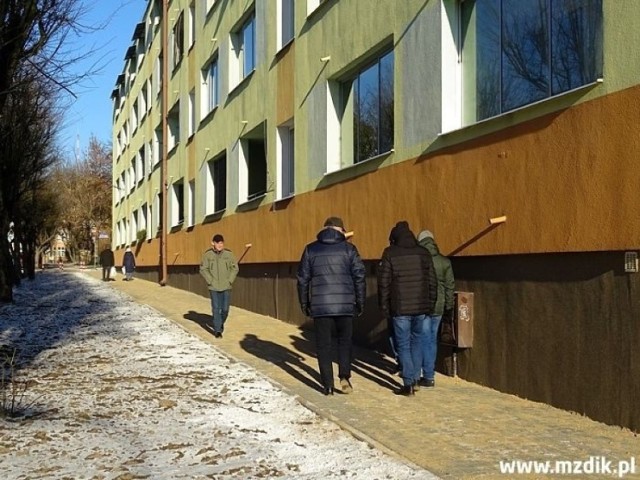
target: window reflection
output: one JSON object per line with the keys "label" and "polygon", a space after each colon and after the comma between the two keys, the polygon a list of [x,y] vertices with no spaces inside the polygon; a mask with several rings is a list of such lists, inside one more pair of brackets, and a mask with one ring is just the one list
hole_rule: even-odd
{"label": "window reflection", "polygon": [[391,150],[393,146],[393,137],[394,119],[393,115],[394,101],[394,90],[393,73],[394,57],[393,52],[389,52],[359,74],[353,82],[354,115],[353,119],[354,145],[354,162],[357,163]]}
{"label": "window reflection", "polygon": [[467,0],[461,4],[463,91],[463,123],[469,124],[593,82],[602,75],[602,0]]}

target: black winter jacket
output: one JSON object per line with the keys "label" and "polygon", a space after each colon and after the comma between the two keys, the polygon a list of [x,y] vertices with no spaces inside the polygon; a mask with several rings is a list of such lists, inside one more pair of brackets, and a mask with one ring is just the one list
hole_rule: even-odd
{"label": "black winter jacket", "polygon": [[433,314],[437,296],[437,280],[432,259],[428,251],[418,245],[414,236],[408,228],[398,232],[393,240],[393,244],[385,249],[378,267],[378,291],[380,306],[386,318],[407,315]]}
{"label": "black winter jacket", "polygon": [[365,268],[356,247],[347,241],[344,234],[328,226],[319,232],[316,241],[306,246],[302,255],[297,272],[297,283],[299,300],[303,313],[312,317],[335,316],[350,316],[360,313],[364,306],[366,292],[365,277]]}

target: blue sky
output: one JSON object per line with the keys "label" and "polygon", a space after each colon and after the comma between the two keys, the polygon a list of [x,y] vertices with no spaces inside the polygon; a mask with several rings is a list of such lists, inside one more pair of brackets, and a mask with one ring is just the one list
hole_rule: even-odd
{"label": "blue sky", "polygon": [[91,134],[111,146],[111,133],[112,105],[110,96],[115,84],[117,76],[122,72],[124,65],[124,56],[128,47],[132,44],[132,37],[136,24],[141,21],[147,5],[147,0],[82,0],[86,12],[81,19],[83,25],[102,26],[99,30],[84,34],[73,43],[80,55],[86,52],[92,52],[89,56],[73,65],[71,72],[83,73],[89,70],[99,71],[72,88],[78,99],[69,98],[70,105],[64,112],[63,128],[59,137],[62,150],[69,158],[73,158],[78,147],[81,155],[87,148]]}

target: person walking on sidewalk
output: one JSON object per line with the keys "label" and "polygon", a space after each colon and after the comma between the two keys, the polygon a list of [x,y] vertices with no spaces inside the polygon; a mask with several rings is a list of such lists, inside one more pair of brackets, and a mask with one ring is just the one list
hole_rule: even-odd
{"label": "person walking on sidewalk", "polygon": [[315,330],[317,357],[324,395],[333,395],[335,389],[332,360],[332,328],[336,329],[340,386],[342,393],[350,393],[354,390],[350,382],[351,374],[353,318],[362,314],[366,297],[365,268],[356,247],[346,239],[343,221],[338,217],[330,217],[325,221],[323,229],[317,234],[317,240],[307,245],[304,249],[297,272],[297,284],[300,306],[305,315],[313,318]]}
{"label": "person walking on sidewalk", "polygon": [[100,254],[100,263],[102,267],[102,281],[109,281],[111,278],[111,268],[115,266],[114,254],[110,247],[108,244]]}
{"label": "person walking on sidewalk", "polygon": [[384,250],[378,269],[378,291],[380,307],[384,315],[393,319],[395,342],[402,368],[403,386],[393,393],[408,396],[414,394],[422,358],[420,346],[425,316],[433,312],[436,301],[437,283],[432,260],[428,252],[418,244],[406,221],[399,221],[390,233],[390,246]]}
{"label": "person walking on sidewalk", "polygon": [[435,387],[435,364],[437,355],[438,329],[443,317],[453,316],[455,281],[450,259],[441,254],[432,233],[428,230],[424,230],[419,233],[417,240],[420,246],[426,249],[431,255],[437,279],[437,300],[432,314],[425,317],[423,325],[422,348],[422,376],[418,382],[418,386],[429,387]]}
{"label": "person walking on sidewalk", "polygon": [[135,256],[131,250],[130,246],[127,246],[123,258],[123,267],[125,275],[125,278],[122,280],[129,281],[133,280],[133,273],[135,269],[136,265]]}
{"label": "person walking on sidewalk", "polygon": [[204,277],[210,294],[212,310],[214,337],[221,338],[224,330],[224,326],[229,313],[232,286],[238,274],[239,269],[237,261],[231,250],[224,248],[224,237],[220,234],[216,234],[212,237],[211,248],[204,253],[200,267],[200,274]]}

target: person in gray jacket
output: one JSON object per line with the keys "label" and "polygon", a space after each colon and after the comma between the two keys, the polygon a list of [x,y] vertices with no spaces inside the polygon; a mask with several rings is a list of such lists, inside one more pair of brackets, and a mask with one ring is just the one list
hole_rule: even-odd
{"label": "person in gray jacket", "polygon": [[224,330],[224,325],[228,316],[229,311],[232,285],[236,278],[239,270],[237,261],[233,253],[229,250],[224,248],[224,239],[221,234],[217,234],[212,237],[211,248],[204,253],[200,267],[200,274],[204,277],[210,294],[212,309],[214,337],[221,338]]}
{"label": "person in gray jacket", "polygon": [[437,279],[437,299],[433,313],[425,317],[423,325],[423,335],[421,340],[422,348],[422,377],[418,381],[418,386],[435,387],[435,363],[437,354],[438,330],[442,317],[453,316],[455,282],[451,262],[447,257],[441,254],[432,233],[428,230],[423,230],[417,237],[419,245],[427,250],[431,255]]}

